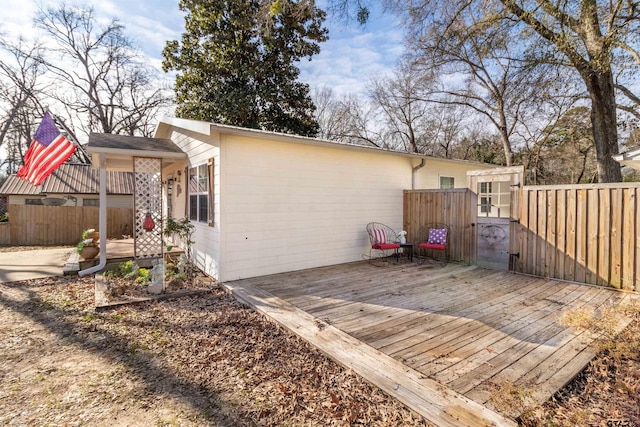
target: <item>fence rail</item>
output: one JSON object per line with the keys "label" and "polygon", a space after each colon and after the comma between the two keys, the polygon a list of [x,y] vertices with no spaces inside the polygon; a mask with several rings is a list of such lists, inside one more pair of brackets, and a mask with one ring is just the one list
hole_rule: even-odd
{"label": "fence rail", "polygon": [[[90,228],[98,229],[99,219],[99,207],[93,207],[19,205],[9,205],[9,235],[6,240],[8,245],[74,245],[80,240],[83,230]],[[120,237],[124,234],[132,234],[133,224],[133,208],[107,208],[107,238],[113,238]],[[3,239],[2,231],[0,231],[0,239]]]}
{"label": "fence rail", "polygon": [[514,243],[520,256],[514,260],[514,267],[516,271],[540,276],[614,287],[621,289],[640,291],[640,237],[640,210],[638,204],[640,185],[627,183],[571,186],[528,186],[523,188],[520,201],[519,218]]}
{"label": "fence rail", "polygon": [[454,189],[450,190],[404,190],[404,226],[407,233],[407,241],[417,244],[418,231],[422,225],[433,223],[443,223],[449,225],[450,229],[449,244],[449,255],[451,260],[473,263],[475,259],[476,244],[472,225],[474,221],[475,205],[475,195],[467,189]]}

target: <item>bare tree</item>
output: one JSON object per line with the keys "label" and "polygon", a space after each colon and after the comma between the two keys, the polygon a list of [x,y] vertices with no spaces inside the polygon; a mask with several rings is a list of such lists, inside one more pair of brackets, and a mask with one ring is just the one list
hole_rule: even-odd
{"label": "bare tree", "polygon": [[381,110],[388,137],[393,146],[400,147],[405,151],[417,153],[426,153],[433,142],[438,132],[433,126],[433,122],[430,118],[429,104],[423,100],[422,94],[429,91],[434,81],[433,76],[427,73],[422,73],[414,69],[412,62],[404,61],[399,64],[391,77],[374,80],[370,92],[373,105]]}
{"label": "bare tree", "polygon": [[42,30],[52,44],[43,60],[48,70],[60,84],[61,89],[50,94],[53,98],[87,120],[81,121],[84,132],[97,131],[107,133],[146,134],[150,132],[149,117],[153,117],[158,109],[169,105],[169,99],[165,88],[153,79],[154,72],[142,63],[137,52],[124,34],[124,27],[115,18],[103,27],[97,27],[92,8],[63,5],[58,7],[39,10],[34,20],[36,27]]}
{"label": "bare tree", "polygon": [[433,92],[428,99],[431,102],[460,106],[466,108],[469,113],[481,116],[494,126],[503,148],[506,166],[514,164],[514,154],[512,136],[521,122],[524,109],[529,106],[535,93],[527,83],[527,74],[523,73],[520,64],[512,58],[516,42],[508,28],[488,24],[482,21],[486,18],[478,15],[471,10],[465,9],[454,19],[453,17],[431,26],[419,37],[412,42],[415,47],[415,59],[427,70],[437,70],[443,84],[439,90]]}
{"label": "bare tree", "polygon": [[[563,67],[582,81],[590,102],[591,127],[598,165],[599,179],[604,182],[616,182],[622,179],[620,165],[611,157],[618,152],[617,108],[625,109],[632,114],[637,113],[640,98],[635,88],[629,84],[640,66],[640,41],[637,36],[640,31],[640,8],[637,1],[621,0],[585,0],[577,2],[538,0],[426,0],[411,2],[396,0],[386,0],[381,2],[392,7],[405,17],[412,32],[411,38],[416,39],[432,28],[439,27],[446,33],[457,32],[462,28],[488,34],[497,26],[510,28],[509,38],[519,34],[526,43],[524,48],[512,52],[513,57],[525,62],[554,64]],[[362,16],[368,16],[368,6],[366,0],[333,0],[334,5],[345,7],[350,4],[360,11]],[[616,91],[627,101],[616,104]],[[624,74],[627,79],[613,78]],[[477,17],[470,22],[469,16]],[[621,74],[616,73],[622,69],[626,70]]]}
{"label": "bare tree", "polygon": [[384,148],[390,148],[388,141],[384,136],[384,128],[379,125],[379,121],[374,107],[366,100],[354,94],[347,94],[338,99],[330,88],[322,88],[315,91],[312,96],[316,107],[316,119],[320,125],[318,137],[352,144],[372,146]]}
{"label": "bare tree", "polygon": [[0,62],[0,144],[8,155],[1,166],[9,173],[14,173],[22,162],[22,158],[31,141],[33,118],[37,115],[42,115],[45,109],[41,101],[47,88],[42,79],[45,70],[40,61],[42,48],[38,43],[28,45],[21,37],[14,43],[10,42],[5,39],[0,39],[0,49],[5,55],[5,60]]}

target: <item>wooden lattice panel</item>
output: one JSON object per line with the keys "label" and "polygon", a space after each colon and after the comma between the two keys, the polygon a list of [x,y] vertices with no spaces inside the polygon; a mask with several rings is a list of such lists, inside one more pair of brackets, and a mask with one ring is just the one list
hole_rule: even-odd
{"label": "wooden lattice panel", "polygon": [[[158,258],[163,256],[162,237],[162,193],[161,170],[161,159],[157,158],[134,157],[134,171],[135,183],[134,202],[135,258]],[[143,227],[145,219],[149,212],[155,224],[154,230],[146,231]]]}

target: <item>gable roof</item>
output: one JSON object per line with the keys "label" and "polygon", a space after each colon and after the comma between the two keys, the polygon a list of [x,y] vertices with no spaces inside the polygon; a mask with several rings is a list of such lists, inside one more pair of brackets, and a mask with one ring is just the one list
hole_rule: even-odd
{"label": "gable roof", "polygon": [[99,133],[90,133],[88,146],[94,148],[141,151],[156,152],[183,153],[170,139],[162,138],[154,138],[111,134]]}
{"label": "gable roof", "polygon": [[178,161],[186,159],[187,155],[175,144],[170,139],[162,138],[154,138],[109,134],[91,133],[89,136],[89,143],[85,146],[87,151],[92,157],[92,161],[96,166],[100,166],[112,171],[131,171],[133,168],[133,157],[145,157],[158,158],[162,159],[163,166]]}
{"label": "gable roof", "polygon": [[[0,189],[0,195],[34,195],[57,194],[99,194],[99,170],[90,165],[82,164],[63,164],[58,168],[40,185],[36,186],[14,175],[8,177]],[[133,172],[119,172],[107,171],[107,194],[129,195],[133,194],[134,184]]]}

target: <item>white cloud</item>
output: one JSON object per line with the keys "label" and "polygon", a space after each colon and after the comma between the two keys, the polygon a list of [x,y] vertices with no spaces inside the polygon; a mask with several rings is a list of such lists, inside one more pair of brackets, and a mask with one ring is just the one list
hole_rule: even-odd
{"label": "white cloud", "polygon": [[364,93],[371,79],[389,74],[397,62],[403,51],[403,35],[398,23],[390,16],[371,16],[376,20],[363,27],[356,23],[340,24],[330,17],[326,22],[329,29],[329,40],[321,45],[321,52],[309,62],[305,61],[300,63],[301,79],[313,88],[323,86],[331,87],[336,95],[340,96],[349,93]]}
{"label": "white cloud", "polygon": [[[402,53],[402,27],[390,16],[373,10],[370,23],[363,27],[355,22],[344,24],[340,23],[336,17],[328,16],[326,24],[330,31],[329,40],[321,45],[321,53],[314,57],[312,61],[304,60],[299,64],[301,71],[301,79],[313,88],[323,86],[332,87],[337,95],[349,93],[362,93],[372,77],[378,77],[389,73]],[[93,4],[96,17],[100,23],[106,23],[112,18],[118,18],[125,26],[125,32],[143,52],[148,58],[148,63],[160,70],[161,62],[161,53],[167,40],[179,39],[184,29],[184,15],[178,8],[179,0],[143,0],[136,2],[125,0],[102,0]],[[38,8],[39,0],[3,0],[3,6],[0,10],[0,31],[15,37],[19,34],[33,40],[37,35],[31,21]],[[53,0],[44,0],[44,6],[58,6],[61,2]],[[70,0],[69,4],[85,5],[87,0]],[[319,2],[320,7],[326,7],[326,3]]]}

